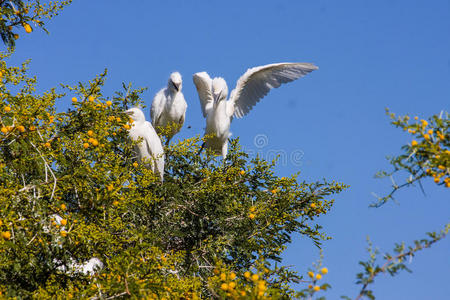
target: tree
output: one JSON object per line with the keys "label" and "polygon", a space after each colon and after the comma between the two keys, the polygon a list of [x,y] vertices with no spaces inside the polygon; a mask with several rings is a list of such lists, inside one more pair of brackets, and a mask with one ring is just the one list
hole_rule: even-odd
{"label": "tree", "polygon": [[[107,71],[85,84],[81,83],[74,87],[64,86],[65,93],[50,90],[42,95],[34,95],[35,79],[27,77],[25,63],[21,68],[7,66],[2,56],[1,113],[1,186],[0,191],[2,232],[0,274],[1,289],[8,296],[36,296],[75,295],[83,297],[108,297],[128,294],[133,296],[156,295],[160,297],[203,297],[246,294],[250,296],[296,296],[288,284],[301,279],[296,273],[281,265],[280,255],[295,233],[308,238],[318,245],[328,237],[314,221],[316,217],[327,212],[334,202],[328,197],[343,190],[346,186],[333,182],[298,182],[297,175],[287,178],[279,178],[273,173],[274,162],[248,158],[240,149],[238,140],[234,140],[226,160],[219,159],[209,152],[198,155],[202,139],[194,137],[167,148],[165,182],[161,184],[155,174],[136,162],[133,152],[133,143],[126,137],[131,122],[123,112],[127,106],[140,104],[139,94],[144,90],[124,86],[126,91],[106,98],[101,91]],[[99,258],[106,266],[94,275],[87,277],[72,267],[93,257]],[[56,113],[55,99],[69,99],[73,107],[66,112]],[[21,87],[16,95],[7,88],[13,84]]]}

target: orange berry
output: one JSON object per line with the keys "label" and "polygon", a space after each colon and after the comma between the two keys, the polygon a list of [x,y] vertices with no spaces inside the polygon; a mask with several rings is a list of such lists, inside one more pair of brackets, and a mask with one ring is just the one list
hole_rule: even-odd
{"label": "orange berry", "polygon": [[328,273],[328,269],[325,267],[321,269],[321,273],[323,274],[327,274]]}
{"label": "orange berry", "polygon": [[417,141],[413,140],[411,143],[412,146],[417,146],[418,145]]}
{"label": "orange berry", "polygon": [[255,218],[255,214],[251,213],[251,215],[250,213],[248,217],[251,219],[254,219]]}
{"label": "orange berry", "polygon": [[93,136],[93,132],[94,131],[90,130],[87,132],[88,136]]}
{"label": "orange berry", "polygon": [[116,206],[120,205],[119,204],[119,203],[116,199],[114,202],[113,200],[113,205]]}
{"label": "orange berry", "polygon": [[16,41],[19,37],[19,35],[18,34],[14,34],[14,39],[16,39]]}
{"label": "orange berry", "polygon": [[312,289],[313,286],[310,284],[308,286],[309,289]]}
{"label": "orange berry", "polygon": [[89,144],[87,143],[83,143],[83,146],[86,150],[89,146]]}
{"label": "orange berry", "polygon": [[18,128],[17,129],[21,132],[23,132],[21,133],[25,132],[25,127],[21,125],[20,125],[16,127]]}
{"label": "orange berry", "polygon": [[241,175],[245,175],[245,171],[243,170],[241,170],[240,173]]}
{"label": "orange berry", "polygon": [[110,101],[106,101],[106,105],[108,106],[111,106],[112,104],[112,102]]}
{"label": "orange berry", "polygon": [[8,231],[4,231],[6,232],[2,232],[1,236],[2,234],[2,236],[5,240],[9,240],[11,237],[11,233]]}
{"label": "orange berry", "polygon": [[77,98],[76,97],[72,97],[71,100],[74,104],[75,103],[77,102]]}
{"label": "orange berry", "polygon": [[247,279],[249,279],[251,275],[252,274],[248,271],[244,272],[244,277]]}
{"label": "orange berry", "polygon": [[445,170],[447,168],[445,166],[441,165],[439,165],[438,168],[442,170]]}
{"label": "orange berry", "polygon": [[125,124],[123,125],[124,129],[129,130],[131,127],[127,124]]}
{"label": "orange berry", "polygon": [[11,107],[9,106],[5,106],[4,109],[5,112],[7,113],[11,111]]}
{"label": "orange berry", "polygon": [[136,169],[139,165],[137,162],[134,162],[133,165]]}
{"label": "orange berry", "polygon": [[226,274],[225,273],[221,273],[220,275],[220,279],[223,281],[227,280],[226,279]]}
{"label": "orange berry", "polygon": [[311,203],[310,206],[313,210],[314,209],[316,208],[316,204],[315,203]]}
{"label": "orange berry", "polygon": [[94,102],[95,98],[93,96],[89,96],[88,99],[90,102]]}
{"label": "orange berry", "polygon": [[109,184],[111,185],[107,185],[107,187],[106,187],[108,191],[112,191],[114,188],[113,184]]}
{"label": "orange berry", "polygon": [[229,286],[230,289],[234,289],[236,287],[236,283],[235,282],[231,282],[230,281]]}
{"label": "orange berry", "polygon": [[323,277],[322,276],[321,274],[317,274],[316,277],[317,280],[319,280]]}
{"label": "orange berry", "polygon": [[314,286],[313,290],[317,292],[318,291],[320,290],[320,287],[316,285],[317,286]]}
{"label": "orange berry", "polygon": [[32,131],[36,130],[36,127],[33,125],[29,127],[29,130]]}
{"label": "orange berry", "polygon": [[67,220],[66,219],[62,219],[60,222],[61,225],[64,226],[67,224]]}
{"label": "orange berry", "polygon": [[31,33],[32,31],[32,29],[30,25],[26,23],[24,23],[23,26],[25,30],[27,33]]}
{"label": "orange berry", "polygon": [[251,280],[253,281],[257,281],[259,278],[258,274],[254,274],[251,276]]}
{"label": "orange berry", "polygon": [[67,233],[66,231],[60,231],[60,235],[64,237],[68,234]]}
{"label": "orange berry", "polygon": [[98,142],[96,139],[93,139],[91,143],[92,143],[93,146],[98,146],[99,143]]}
{"label": "orange berry", "polygon": [[236,278],[236,274],[233,272],[231,272],[229,278],[231,279],[229,280],[234,280]]}
{"label": "orange berry", "polygon": [[225,291],[228,290],[229,287],[228,284],[224,283],[221,284],[221,289]]}
{"label": "orange berry", "polygon": [[431,139],[430,138],[429,134],[424,134],[424,138],[427,140]]}
{"label": "orange berry", "polygon": [[435,183],[439,183],[440,181],[440,177],[435,177],[434,180]]}
{"label": "orange berry", "polygon": [[257,207],[251,206],[249,209],[250,212],[255,212],[256,208]]}
{"label": "orange berry", "polygon": [[314,273],[310,271],[307,273],[310,278],[313,278],[314,277]]}
{"label": "orange berry", "polygon": [[8,131],[7,127],[2,127],[0,130],[2,133],[6,134]]}
{"label": "orange berry", "polygon": [[116,121],[119,122],[121,122],[121,118],[120,117],[116,117]]}
{"label": "orange berry", "polygon": [[52,145],[48,142],[47,141],[44,145],[45,147],[50,148],[51,146]]}
{"label": "orange berry", "polygon": [[272,195],[273,194],[277,193],[277,189],[272,189],[274,190],[271,190]]}

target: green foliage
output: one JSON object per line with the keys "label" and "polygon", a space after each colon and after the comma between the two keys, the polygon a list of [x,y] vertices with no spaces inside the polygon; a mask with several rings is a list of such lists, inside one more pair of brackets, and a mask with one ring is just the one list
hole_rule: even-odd
{"label": "green foliage", "polygon": [[[402,147],[404,153],[398,156],[391,158],[390,162],[395,169],[389,173],[384,171],[377,173],[376,177],[381,178],[390,177],[393,189],[387,196],[377,197],[377,202],[371,205],[377,207],[382,205],[393,198],[394,193],[399,189],[403,187],[414,185],[416,182],[420,184],[420,180],[425,178],[432,177],[435,183],[446,188],[450,188],[450,134],[449,136],[450,121],[448,113],[441,112],[441,115],[434,115],[426,121],[422,119],[419,122],[418,117],[414,117],[414,121],[410,123],[410,116],[402,116],[396,117],[395,114],[387,112],[392,120],[392,124],[413,135],[414,138],[411,143]],[[409,176],[404,183],[397,184],[394,178],[394,174],[401,171],[406,172]]]}
{"label": "green foliage", "polygon": [[[124,86],[125,90],[110,98],[101,94],[107,71],[87,83],[74,86],[63,86],[65,93],[50,90],[42,95],[35,95],[36,78],[26,77],[26,64],[19,68],[9,67],[2,56],[1,69],[3,77],[0,87],[0,216],[2,237],[0,243],[0,291],[8,297],[95,297],[99,298],[124,296],[158,298],[182,298],[238,296],[253,298],[296,296],[289,284],[302,278],[287,267],[280,265],[282,253],[294,234],[310,239],[318,246],[327,236],[315,221],[318,216],[327,213],[333,204],[332,195],[343,190],[346,186],[333,182],[300,182],[297,174],[287,178],[276,177],[273,170],[275,163],[249,157],[241,150],[237,139],[231,143],[229,156],[224,160],[206,151],[198,155],[202,139],[194,137],[166,147],[166,167],[164,184],[143,165],[137,164],[132,142],[127,139],[127,130],[133,125],[123,111],[130,106],[141,105],[140,95],[144,90]],[[105,266],[93,274],[83,274],[79,267],[93,257],[99,258]],[[67,111],[57,113],[55,107],[58,101],[69,101],[73,104]],[[236,275],[223,279],[222,273]]]}
{"label": "green foliage", "polygon": [[[357,274],[357,284],[361,284],[362,286],[358,296],[354,299],[361,299],[365,297],[373,300],[375,297],[372,290],[368,289],[369,285],[373,283],[376,276],[383,273],[387,273],[392,276],[397,275],[400,271],[404,270],[411,272],[409,268],[406,266],[405,262],[408,258],[412,258],[418,251],[428,248],[432,245],[445,237],[450,229],[450,222],[438,233],[435,232],[427,233],[428,238],[414,241],[414,245],[406,247],[404,243],[397,244],[393,250],[395,254],[384,253],[384,263],[381,265],[377,263],[377,257],[379,253],[379,249],[373,249],[372,244],[368,239],[369,244],[368,251],[370,255],[369,260],[358,263],[363,267],[363,272]],[[351,299],[347,297],[342,297],[346,299]]]}
{"label": "green foliage", "polygon": [[0,0],[0,35],[4,44],[13,49],[15,45],[15,40],[19,39],[19,34],[14,31],[22,27],[27,33],[31,33],[33,30],[31,24],[41,28],[47,32],[43,19],[50,19],[58,14],[64,7],[72,2],[72,0],[54,1],[47,1],[44,3],[40,3],[43,1],[35,0],[26,1],[18,0]]}

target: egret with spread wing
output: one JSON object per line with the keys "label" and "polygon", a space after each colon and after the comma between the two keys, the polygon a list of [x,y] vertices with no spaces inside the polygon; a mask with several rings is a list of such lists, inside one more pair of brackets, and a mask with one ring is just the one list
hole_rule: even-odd
{"label": "egret with spread wing", "polygon": [[168,144],[171,138],[180,131],[184,123],[187,106],[182,90],[182,78],[179,72],[173,72],[170,76],[167,87],[160,90],[154,97],[151,107],[151,115],[152,123],[159,135],[161,133],[159,128],[164,127],[169,125],[173,126],[167,136],[166,144]]}
{"label": "egret with spread wing", "polygon": [[148,162],[152,171],[155,173],[160,175],[161,181],[163,181],[165,156],[164,158],[164,151],[159,137],[150,122],[146,121],[144,113],[138,108],[132,108],[124,112],[134,121],[128,133],[130,138],[134,141],[138,141],[142,139],[137,146],[138,157],[139,161]]}
{"label": "egret with spread wing", "polygon": [[231,93],[229,100],[227,102],[228,88],[224,78],[217,77],[213,79],[205,72],[200,72],[193,75],[193,80],[198,92],[203,115],[206,119],[206,124],[205,135],[212,136],[206,140],[206,147],[221,155],[225,158],[227,154],[228,143],[228,139],[231,135],[230,130],[230,125],[233,117],[240,118],[248,114],[253,107],[257,103],[273,88],[278,88],[281,84],[290,82],[299,78],[317,69],[315,65],[308,63],[277,63],[252,68],[242,75],[237,82],[236,87]]}

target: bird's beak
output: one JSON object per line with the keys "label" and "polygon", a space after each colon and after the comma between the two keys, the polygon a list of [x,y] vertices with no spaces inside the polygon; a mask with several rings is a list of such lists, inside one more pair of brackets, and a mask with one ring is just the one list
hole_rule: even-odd
{"label": "bird's beak", "polygon": [[214,102],[216,106],[218,104],[220,100],[219,100],[221,95],[221,91],[219,94],[215,95],[214,96]]}
{"label": "bird's beak", "polygon": [[175,84],[172,80],[172,84],[178,93],[179,90],[180,84],[179,82],[179,84]]}

